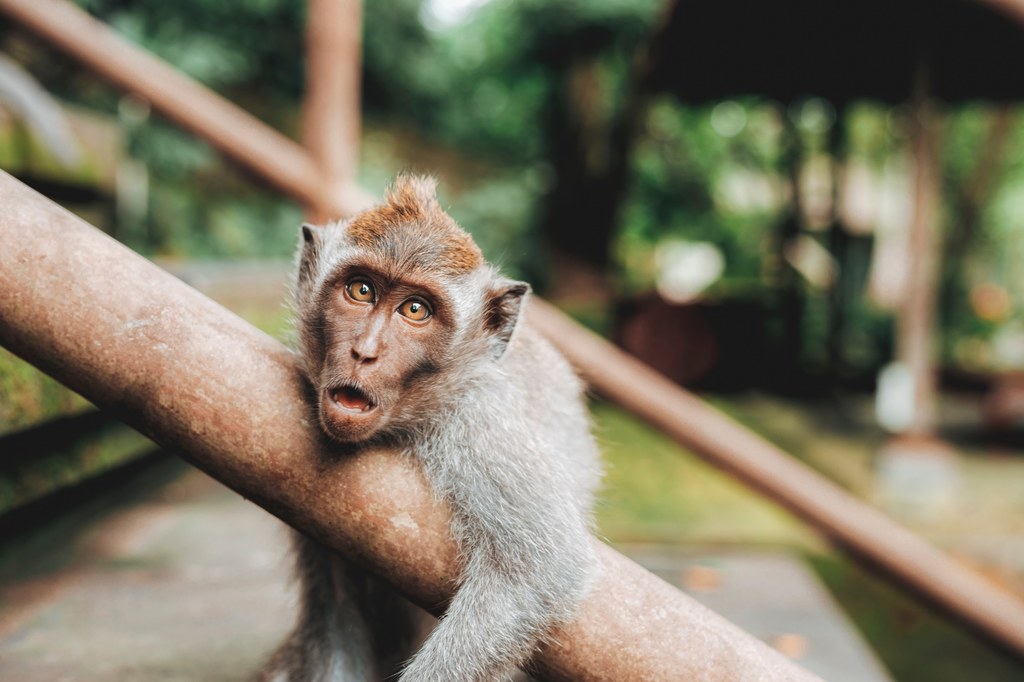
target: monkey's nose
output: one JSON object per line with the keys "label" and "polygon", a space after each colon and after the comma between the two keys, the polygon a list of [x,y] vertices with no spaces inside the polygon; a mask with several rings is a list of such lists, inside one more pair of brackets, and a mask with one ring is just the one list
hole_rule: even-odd
{"label": "monkey's nose", "polygon": [[364,364],[370,364],[377,360],[377,353],[368,351],[364,349],[362,350],[353,347],[351,350],[351,356],[357,363]]}

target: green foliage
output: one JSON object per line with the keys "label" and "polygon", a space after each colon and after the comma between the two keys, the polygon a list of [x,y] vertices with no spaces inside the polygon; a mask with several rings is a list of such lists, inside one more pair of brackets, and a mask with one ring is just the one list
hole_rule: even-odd
{"label": "green foliage", "polygon": [[668,237],[713,243],[723,252],[727,269],[720,287],[735,289],[760,280],[765,269],[764,256],[769,246],[770,230],[781,218],[781,205],[770,202],[741,212],[732,206],[726,195],[733,180],[752,182],[760,180],[771,191],[782,186],[777,163],[780,153],[778,109],[770,103],[742,103],[745,125],[735,137],[725,137],[711,128],[712,107],[682,107],[666,96],[651,103],[633,154],[630,190],[624,208],[624,215],[616,247],[624,289],[630,291],[651,289],[654,279],[653,247]]}
{"label": "green foliage", "polygon": [[[549,143],[547,118],[563,96],[565,72],[581,58],[599,61],[602,81],[619,85],[602,89],[602,116],[612,115],[623,99],[617,96],[633,54],[661,5],[654,0],[557,3],[540,0],[486,3],[464,25],[446,28],[426,25],[421,0],[364,3],[364,106],[368,117],[453,147],[475,157],[500,161],[501,170],[476,178],[474,193],[510,210],[504,218],[469,195],[466,221],[509,226],[508,233],[487,249],[509,257],[512,269],[535,262],[536,238],[510,249],[511,239],[525,236],[549,187],[536,179],[549,174],[545,169]],[[172,4],[150,0],[80,0],[80,4],[129,39],[287,132],[293,130],[303,89],[305,5],[281,0],[186,0]],[[66,72],[51,72],[48,84],[66,98],[115,111],[127,125],[129,151],[149,169],[149,209],[141,223],[120,225],[119,235],[139,251],[167,255],[218,256],[232,254],[283,255],[289,251],[296,214],[286,209],[287,202],[260,197],[206,145],[155,117],[133,121],[111,95]],[[255,218],[257,236],[245,241],[237,232],[240,221]],[[251,202],[252,212],[239,206]]]}
{"label": "green foliage", "polygon": [[[40,498],[56,490],[73,485],[137,458],[144,452],[153,448],[152,442],[134,430],[117,422],[113,422],[101,431],[88,434],[69,448],[56,451],[37,452],[21,466],[0,477],[0,515]],[[18,456],[26,453],[11,453]]]}
{"label": "green foliage", "polygon": [[[411,58],[410,64],[393,52],[386,77],[403,84],[415,81],[415,85],[402,91],[408,102],[393,97],[389,113],[428,135],[471,152],[500,159],[502,164],[533,165],[548,153],[543,129],[550,109],[564,93],[563,78],[569,66],[584,59],[603,58],[621,81],[634,51],[648,31],[659,4],[653,0],[634,2],[607,0],[586,3],[533,0],[514,2],[495,0],[478,9],[465,25],[426,33],[405,29],[413,48],[401,50]],[[605,90],[607,107],[621,106],[622,100],[614,90]],[[371,79],[378,69],[371,54],[367,52],[367,75]],[[369,41],[376,27],[368,13],[366,32]],[[416,78],[405,76],[412,69]]]}
{"label": "green foliage", "polygon": [[[585,128],[587,164],[607,163],[607,138],[625,103],[631,64],[663,8],[658,0],[572,0],[491,0],[456,27],[437,24],[423,0],[364,3],[364,109],[368,123],[403,141],[412,135],[480,162],[468,175],[440,155],[424,163],[392,144],[393,159],[380,162],[364,144],[363,176],[375,190],[404,163],[435,172],[459,190],[455,210],[491,253],[513,270],[543,281],[539,225],[558,182],[556,158],[575,142],[559,117],[574,106],[586,120],[569,122]],[[772,243],[784,211],[787,177],[783,128],[800,118],[799,103],[788,108],[754,98],[730,103],[725,114],[715,107],[683,107],[669,97],[658,97],[648,111],[629,162],[628,189],[613,247],[617,287],[624,294],[650,289],[657,274],[653,248],[667,239],[713,242],[725,256],[726,271],[711,295],[771,295],[780,269]],[[305,4],[280,0],[79,0],[80,4],[129,38],[281,129],[293,133],[304,82]],[[129,150],[150,170],[149,212],[142,223],[122,225],[118,235],[143,252],[183,256],[288,255],[299,212],[288,202],[253,185],[202,143],[155,117],[129,128]],[[948,268],[942,315],[946,358],[961,358],[962,341],[985,345],[1008,324],[1024,324],[1018,304],[1007,320],[982,320],[971,306],[967,292],[976,284],[991,281],[1013,294],[1024,289],[1020,268],[1020,186],[1024,176],[1024,135],[1011,137],[994,187],[975,228]],[[973,171],[989,130],[991,108],[975,105],[947,109],[943,131],[944,221],[953,226],[961,221],[955,200]],[[906,156],[909,110],[859,102],[845,113],[849,154],[878,171]],[[859,288],[849,298],[851,364],[866,369],[887,356],[891,328]],[[116,112],[117,98],[59,60],[39,59],[34,70],[63,97]],[[807,347],[821,345],[829,302],[810,290]],[[827,129],[797,125],[807,154],[825,149]],[[736,186],[754,183],[775,200],[737,207]],[[732,133],[715,130],[716,115],[740,124]]]}
{"label": "green foliage", "polygon": [[4,349],[0,348],[0,435],[13,432],[52,418],[86,409],[90,404],[84,399]]}
{"label": "green foliage", "polygon": [[538,274],[535,270],[542,261],[542,248],[531,228],[535,222],[534,212],[538,203],[537,196],[543,183],[541,171],[527,172],[517,175],[499,175],[466,191],[450,209],[454,218],[472,234],[489,261],[498,264],[508,276],[535,279]]}
{"label": "green foliage", "polygon": [[131,41],[141,45],[201,82],[215,88],[235,88],[256,89],[266,96],[281,100],[296,99],[302,91],[304,18],[305,4],[288,0],[179,0],[175,2],[151,0],[79,0],[82,6],[111,25]]}
{"label": "green foliage", "polygon": [[[46,84],[66,99],[111,112],[121,118],[129,153],[146,167],[148,179],[148,210],[140,216],[123,216],[116,233],[132,247],[144,253],[211,257],[287,255],[291,252],[295,226],[302,218],[290,201],[255,187],[204,143],[155,116],[140,115],[137,103],[128,107],[109,90],[96,90],[93,79],[80,77],[80,71],[54,70],[45,58],[39,56],[40,70],[47,78]],[[305,4],[281,0],[186,0],[179,2],[104,0],[82,0],[79,4],[127,38],[204,84],[239,102],[252,113],[285,130],[292,127],[304,83]]]}
{"label": "green foliage", "polygon": [[437,48],[432,36],[420,20],[421,0],[394,0],[387,2],[364,2],[363,74],[365,105],[370,111],[407,121],[433,120],[436,108],[441,102],[451,80],[449,65]]}
{"label": "green foliage", "polygon": [[302,222],[302,211],[292,203],[273,195],[255,195],[242,191],[225,192],[206,197],[206,202],[197,204],[195,190],[191,183],[154,183],[150,196],[151,211],[142,242],[131,245],[166,256],[213,258],[287,256],[294,250],[297,226]]}
{"label": "green foliage", "polygon": [[[999,152],[987,183],[979,185],[979,171],[985,163],[997,110],[980,104],[963,106],[945,113],[942,130],[943,224],[946,239],[951,241],[945,252],[948,258],[943,265],[943,294],[941,302],[942,354],[952,362],[981,370],[1020,369],[1020,354],[993,351],[997,338],[1004,334],[1019,336],[1024,325],[1024,312],[1019,303],[1024,287],[1024,278],[1018,265],[1024,252],[1021,247],[1024,230],[1019,218],[1024,207],[1021,197],[1024,186],[1024,165],[1021,161],[1024,146],[1021,135],[1011,133]],[[972,303],[971,296],[979,287],[1000,290],[1007,299],[1006,309],[996,314],[984,314]],[[1023,115],[1018,111],[1012,113],[1011,131],[1018,129]]]}
{"label": "green foliage", "polygon": [[894,135],[899,139],[903,139],[905,122],[901,119],[900,110],[892,110],[872,102],[861,102],[850,104],[846,114],[848,148],[856,152],[857,158],[867,160],[873,168],[880,169],[892,156],[894,144]]}

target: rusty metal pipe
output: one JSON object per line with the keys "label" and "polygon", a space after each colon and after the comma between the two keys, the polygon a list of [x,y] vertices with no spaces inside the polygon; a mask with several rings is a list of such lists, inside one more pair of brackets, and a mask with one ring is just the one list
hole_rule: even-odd
{"label": "rusty metal pipe", "polygon": [[871,560],[932,600],[1019,655],[1024,656],[1024,604],[1017,596],[994,585],[908,530],[634,358],[579,325],[548,304],[538,301],[529,310],[533,323],[560,349],[591,386],[694,452],[771,497],[855,553]]}
{"label": "rusty metal pipe", "polygon": [[[0,343],[161,443],[260,506],[381,575],[416,602],[435,610],[449,598],[458,563],[445,508],[434,500],[414,463],[394,452],[374,449],[352,457],[331,450],[305,403],[294,359],[286,348],[136,254],[6,175],[0,175]],[[779,654],[599,542],[603,570],[599,585],[572,623],[558,631],[538,659],[547,680],[816,680]]]}
{"label": "rusty metal pipe", "polygon": [[286,194],[327,215],[349,215],[368,205],[369,195],[356,185],[332,183],[300,145],[144,50],[124,40],[104,24],[70,3],[62,0],[0,0],[0,10],[118,86],[147,100],[163,115],[209,142],[228,156]]}
{"label": "rusty metal pipe", "polygon": [[[778,501],[855,552],[870,559],[1014,651],[1024,654],[1024,607],[1017,598],[990,585],[931,546],[747,430],[550,308],[534,305],[534,318],[595,388],[711,461]],[[0,0],[0,10],[125,88],[150,99],[154,106],[297,200],[320,211],[346,214],[366,204],[369,195],[357,186],[334,187],[319,172],[319,165],[292,141],[120,38],[73,6],[60,0]],[[981,0],[992,4],[1020,8],[1023,0]]]}

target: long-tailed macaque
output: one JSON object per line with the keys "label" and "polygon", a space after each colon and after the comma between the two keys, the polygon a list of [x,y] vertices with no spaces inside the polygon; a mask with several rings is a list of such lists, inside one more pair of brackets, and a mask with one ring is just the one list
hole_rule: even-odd
{"label": "long-tailed macaque", "polygon": [[437,203],[434,179],[401,175],[381,204],[348,220],[319,227],[303,225],[295,286],[298,350],[322,426],[329,438],[349,444],[386,443],[418,460],[436,497],[451,507],[453,532],[462,558],[462,573],[448,610],[413,656],[415,608],[387,587],[308,539],[296,538],[301,604],[298,625],[262,673],[262,679],[295,682],[317,680],[384,680],[399,672],[403,682],[505,680],[529,660],[552,627],[570,618],[591,585],[596,564],[590,543],[591,509],[600,471],[580,383],[564,359],[520,318],[530,286],[500,277],[484,260],[476,244]]}

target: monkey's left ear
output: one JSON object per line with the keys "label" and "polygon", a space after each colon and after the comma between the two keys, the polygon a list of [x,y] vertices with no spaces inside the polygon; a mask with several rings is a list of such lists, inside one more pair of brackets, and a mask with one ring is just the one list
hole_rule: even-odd
{"label": "monkey's left ear", "polygon": [[491,351],[494,358],[500,358],[505,351],[518,322],[523,302],[530,289],[530,285],[524,282],[505,279],[499,279],[493,283],[488,293],[488,299],[484,319],[485,329],[491,336]]}

